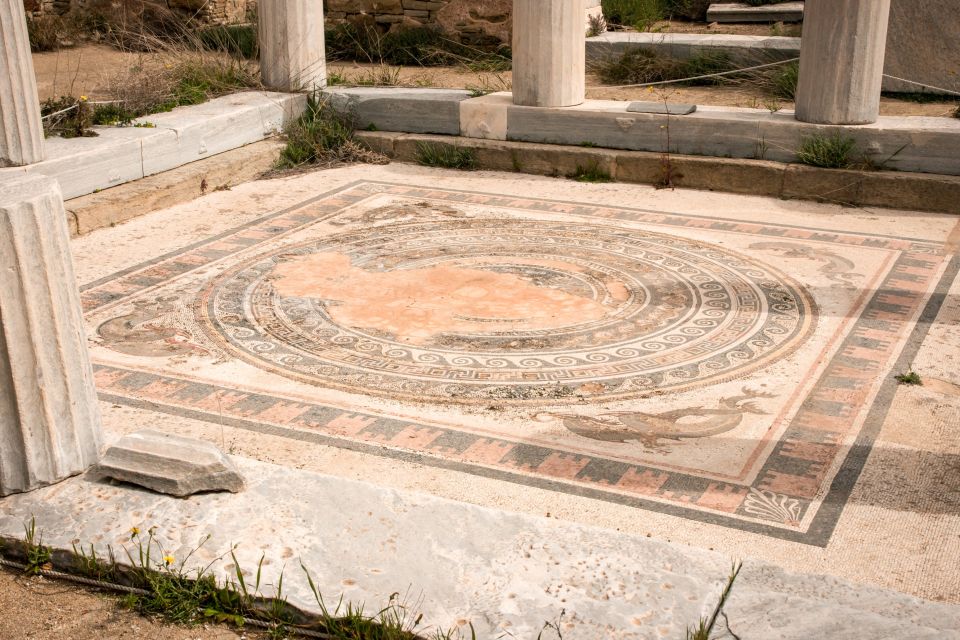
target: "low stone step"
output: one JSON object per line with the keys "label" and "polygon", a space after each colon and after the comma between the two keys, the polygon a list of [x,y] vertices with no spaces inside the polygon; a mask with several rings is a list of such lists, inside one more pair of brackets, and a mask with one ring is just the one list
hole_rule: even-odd
{"label": "low stone step", "polygon": [[792,1],[766,5],[754,6],[743,3],[717,3],[710,5],[707,14],[707,22],[732,23],[757,22],[803,22],[804,1]]}

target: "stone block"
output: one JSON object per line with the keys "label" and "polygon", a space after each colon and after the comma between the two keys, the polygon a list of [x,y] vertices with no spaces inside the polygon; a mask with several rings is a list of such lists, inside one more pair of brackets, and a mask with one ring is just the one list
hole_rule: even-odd
{"label": "stone block", "polygon": [[351,113],[356,117],[358,128],[374,127],[379,130],[412,133],[428,133],[452,135],[460,135],[460,103],[471,96],[467,90],[437,89],[400,89],[392,87],[370,87],[348,88],[335,87],[326,89],[324,93],[338,110]]}
{"label": "stone block", "polygon": [[219,491],[240,492],[244,487],[244,480],[231,460],[215,446],[204,441],[167,434],[151,430],[143,430],[123,437],[108,449],[94,470],[97,475],[141,486],[157,492],[182,497],[202,492]]}
{"label": "stone block", "polygon": [[507,133],[508,111],[513,103],[511,92],[500,92],[462,101],[460,105],[460,135],[471,138],[498,140],[506,140]]}
{"label": "stone block", "polygon": [[626,110],[630,113],[640,113],[670,115],[688,115],[697,111],[697,106],[693,104],[685,104],[667,103],[655,101],[637,101],[629,104]]}
{"label": "stone block", "polygon": [[224,186],[234,186],[243,182],[254,180],[274,166],[284,143],[276,138],[262,141],[165,171],[161,173],[109,189],[70,200],[64,204],[74,220],[74,233],[82,235],[97,229],[115,225],[145,214],[193,200],[203,195],[203,182],[211,190]]}
{"label": "stone block", "polygon": [[752,158],[756,156],[760,122],[770,114],[756,110],[743,110],[702,107],[695,113],[682,117],[626,112],[628,103],[611,101],[587,101],[584,105],[569,109],[539,109],[513,106],[509,109],[507,140],[574,145],[586,143],[606,148],[688,154]]}
{"label": "stone block", "polygon": [[829,170],[797,164],[793,164],[787,167],[784,177],[782,194],[783,198],[793,198],[843,204],[853,205],[859,202],[863,179],[863,173],[858,171],[842,170]]}
{"label": "stone block", "polygon": [[960,210],[960,177],[948,176],[937,176],[915,173],[882,171],[884,172],[867,172],[863,175],[859,205],[864,206],[878,206],[898,209],[955,213]]}
{"label": "stone block", "polygon": [[302,113],[307,99],[301,95],[253,92],[244,92],[215,99],[202,104],[146,117],[155,127],[156,136],[143,139],[143,175],[148,176],[268,138],[282,132],[284,126]]}
{"label": "stone block", "polygon": [[793,1],[766,5],[753,6],[745,3],[716,3],[711,5],[707,12],[707,22],[737,23],[760,22],[764,23],[783,22],[802,22],[804,15],[804,1]]}
{"label": "stone block", "polygon": [[371,150],[384,155],[389,158],[394,158],[395,154],[394,144],[396,140],[406,134],[395,132],[367,131],[356,131],[354,135],[357,140],[366,147]]}
{"label": "stone block", "polygon": [[65,200],[111,187],[143,177],[142,152],[142,140],[164,134],[155,129],[137,128],[96,128],[99,137],[89,137],[66,139],[55,137],[46,140],[47,160],[29,166],[29,172],[57,178]]}
{"label": "stone block", "polygon": [[671,156],[668,160],[671,164],[671,175],[673,186],[677,187],[772,197],[778,197],[781,191],[785,166],[780,163],[762,160],[715,158],[688,156]]}
{"label": "stone block", "polygon": [[796,120],[791,111],[782,111],[761,120],[758,137],[766,148],[764,159],[786,162],[795,162],[796,152],[804,138],[816,135],[827,136],[838,134],[855,141],[854,161],[865,155],[874,164],[897,170],[960,176],[960,120],[951,118],[925,117],[881,117],[875,124],[843,127],[802,123]]}

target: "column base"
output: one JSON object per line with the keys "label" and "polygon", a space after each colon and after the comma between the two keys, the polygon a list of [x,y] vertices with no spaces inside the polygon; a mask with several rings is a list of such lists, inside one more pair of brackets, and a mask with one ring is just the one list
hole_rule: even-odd
{"label": "column base", "polygon": [[102,441],[100,417],[83,324],[79,294],[74,273],[64,208],[57,182],[45,177],[7,174],[0,185],[0,495],[28,491],[60,481],[84,471],[97,461]]}

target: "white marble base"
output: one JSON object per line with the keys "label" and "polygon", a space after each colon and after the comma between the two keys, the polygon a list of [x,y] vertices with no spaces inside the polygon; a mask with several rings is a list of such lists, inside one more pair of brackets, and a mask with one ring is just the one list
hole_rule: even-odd
{"label": "white marble base", "polygon": [[[722,554],[555,520],[506,512],[238,458],[234,460],[250,484],[243,494],[203,494],[180,500],[131,487],[74,479],[55,488],[0,500],[0,536],[21,537],[23,521],[35,517],[47,545],[69,549],[73,540],[94,544],[101,553],[111,544],[122,561],[122,547],[136,548],[129,538],[132,526],[144,531],[154,526],[165,549],[180,562],[210,533],[212,538],[193,555],[188,566],[204,566],[235,545],[240,568],[253,573],[263,552],[265,593],[270,595],[282,570],[284,592],[291,604],[311,612],[318,609],[299,564],[306,565],[327,602],[364,603],[367,611],[376,611],[398,591],[411,619],[423,613],[421,629],[460,627],[469,636],[467,621],[473,622],[478,638],[495,638],[508,631],[515,638],[536,638],[545,622],[561,619],[564,640],[683,638],[686,628],[711,612],[732,563]],[[827,577],[791,574],[763,562],[746,562],[726,608],[733,629],[742,637],[775,640],[894,638],[957,640],[960,606],[925,602],[912,597]],[[213,571],[223,579],[234,575],[226,560],[214,562]]]}
{"label": "white marble base", "polygon": [[4,174],[0,187],[0,495],[33,490],[78,474],[97,461],[102,438],[99,408],[93,382],[63,203],[56,182],[43,177]]}
{"label": "white marble base", "polygon": [[33,165],[9,169],[4,171],[36,174],[55,178],[60,184],[64,199],[71,199],[162,172],[278,135],[286,124],[298,117],[304,110],[307,98],[303,95],[267,92],[244,92],[226,96],[198,105],[178,108],[168,113],[156,114],[141,118],[137,122],[153,125],[148,127],[95,127],[98,137],[64,139],[55,137],[47,140],[48,159]]}

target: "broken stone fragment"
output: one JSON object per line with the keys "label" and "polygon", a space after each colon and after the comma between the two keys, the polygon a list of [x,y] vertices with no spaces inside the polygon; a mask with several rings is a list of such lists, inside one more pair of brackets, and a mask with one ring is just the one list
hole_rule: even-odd
{"label": "broken stone fragment", "polygon": [[99,476],[139,485],[154,491],[180,497],[185,497],[199,492],[218,491],[240,492],[244,487],[244,481],[231,460],[215,446],[204,441],[167,434],[151,430],[143,430],[124,437],[110,447],[94,470]]}

